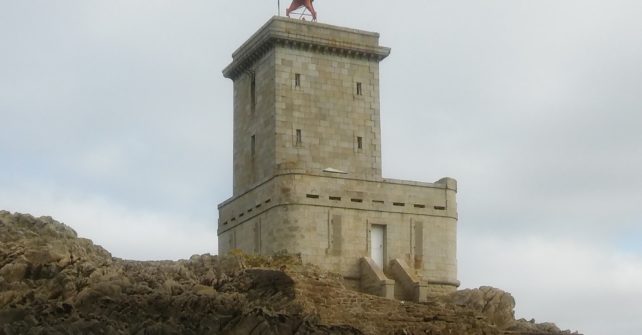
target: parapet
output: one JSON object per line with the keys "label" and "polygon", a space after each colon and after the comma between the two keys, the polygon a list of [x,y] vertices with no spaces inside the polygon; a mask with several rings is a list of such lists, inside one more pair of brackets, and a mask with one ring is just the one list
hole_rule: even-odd
{"label": "parapet", "polygon": [[389,179],[378,181],[346,178],[333,175],[326,175],[302,173],[286,173],[277,175],[252,187],[247,191],[229,199],[219,205],[219,233],[229,230],[268,211],[273,208],[285,205],[305,205],[318,207],[337,208],[437,217],[445,217],[457,219],[457,206],[454,200],[457,184],[453,178],[443,178],[435,183],[427,183]]}
{"label": "parapet", "polygon": [[224,77],[233,79],[241,73],[262,55],[277,44],[321,52],[335,53],[357,57],[363,57],[380,61],[390,54],[390,48],[379,46],[379,33],[346,28],[342,27],[275,16],[273,17],[247,41],[232,54],[233,60],[223,71]]}
{"label": "parapet", "polygon": [[457,181],[454,179],[449,177],[445,177],[433,183],[431,183],[416,181],[401,180],[397,179],[385,178],[382,181],[385,183],[406,185],[423,187],[438,188],[442,188],[450,190],[457,191]]}

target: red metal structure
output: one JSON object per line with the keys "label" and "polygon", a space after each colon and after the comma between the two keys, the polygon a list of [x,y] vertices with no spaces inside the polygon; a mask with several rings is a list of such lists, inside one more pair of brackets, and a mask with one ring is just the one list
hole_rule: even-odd
{"label": "red metal structure", "polygon": [[[290,14],[300,15],[299,16],[300,19],[304,19],[304,16],[311,16],[313,21],[317,21],[317,14],[312,3],[315,0],[293,0],[290,6],[286,10],[286,16],[290,17]],[[302,7],[305,7],[301,13],[293,13],[298,9]],[[306,14],[306,10],[310,12],[310,14]]]}

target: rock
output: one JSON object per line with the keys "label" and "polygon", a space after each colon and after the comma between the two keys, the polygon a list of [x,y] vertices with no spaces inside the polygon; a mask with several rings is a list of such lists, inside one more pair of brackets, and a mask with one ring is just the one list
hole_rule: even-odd
{"label": "rock", "polygon": [[48,217],[36,218],[31,216],[0,211],[0,334],[260,334],[422,334],[499,335],[504,330],[550,334],[561,334],[553,324],[537,324],[513,318],[514,299],[506,292],[486,287],[475,290],[464,290],[445,298],[433,299],[424,304],[404,303],[363,294],[346,289],[341,276],[323,271],[311,265],[302,265],[300,257],[281,254],[270,257],[250,256],[237,252],[227,256],[194,255],[188,260],[152,262],[129,261],[113,258],[109,252],[87,239],[78,238],[73,229]]}
{"label": "rock", "polygon": [[509,327],[505,330],[516,332],[528,333],[545,334],[571,334],[570,330],[562,332],[555,324],[546,322],[544,323],[538,323],[533,319],[528,321],[524,319],[517,320]]}
{"label": "rock", "polygon": [[458,291],[448,297],[452,303],[461,306],[465,306],[474,310],[484,315],[494,324],[503,329],[509,327],[514,321],[514,315],[515,301],[511,294],[495,288],[485,286],[478,289],[470,289]]}
{"label": "rock", "polygon": [[23,280],[26,274],[29,267],[28,263],[18,262],[14,262],[16,263],[11,263],[4,266],[0,269],[0,275],[6,283],[11,283],[17,281]]}

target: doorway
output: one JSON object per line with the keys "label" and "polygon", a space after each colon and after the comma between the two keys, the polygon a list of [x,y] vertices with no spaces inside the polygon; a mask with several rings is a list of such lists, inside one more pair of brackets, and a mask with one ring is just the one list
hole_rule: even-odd
{"label": "doorway", "polygon": [[385,225],[372,225],[371,228],[371,257],[374,262],[382,269],[384,268],[385,240]]}

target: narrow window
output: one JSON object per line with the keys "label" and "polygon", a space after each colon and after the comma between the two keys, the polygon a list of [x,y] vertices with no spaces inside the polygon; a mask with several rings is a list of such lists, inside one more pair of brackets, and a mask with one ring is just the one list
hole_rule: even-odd
{"label": "narrow window", "polygon": [[354,198],[352,198],[351,201],[352,202],[358,203],[362,203],[363,201],[362,199]]}
{"label": "narrow window", "polygon": [[405,206],[405,203],[395,202],[393,202],[393,205],[396,206]]}
{"label": "narrow window", "polygon": [[363,138],[361,137],[357,137],[357,147],[359,150],[363,149]]}
{"label": "narrow window", "polygon": [[329,196],[329,200],[337,201],[341,201],[341,197],[335,196]]}
{"label": "narrow window", "polygon": [[384,201],[380,200],[372,200],[372,203],[379,204],[384,204]]}
{"label": "narrow window", "polygon": [[306,197],[309,198],[314,199],[318,199],[319,197],[319,195],[313,194],[306,194]]}
{"label": "narrow window", "polygon": [[255,156],[256,140],[256,139],[255,135],[252,135],[251,138],[251,156]]}
{"label": "narrow window", "polygon": [[301,129],[296,129],[296,145],[299,146],[302,144],[302,134]]}
{"label": "narrow window", "polygon": [[254,113],[256,108],[256,80],[255,75],[256,74],[252,73],[251,78],[250,90],[251,98],[251,112]]}
{"label": "narrow window", "polygon": [[425,208],[426,206],[422,204],[414,204],[414,207],[417,208]]}
{"label": "narrow window", "polygon": [[295,75],[295,87],[301,87],[301,74],[297,73]]}
{"label": "narrow window", "polygon": [[437,210],[444,210],[447,208],[444,206],[434,206],[434,209]]}
{"label": "narrow window", "polygon": [[363,95],[362,88],[362,84],[361,82],[357,82],[356,85],[356,94],[359,95]]}

